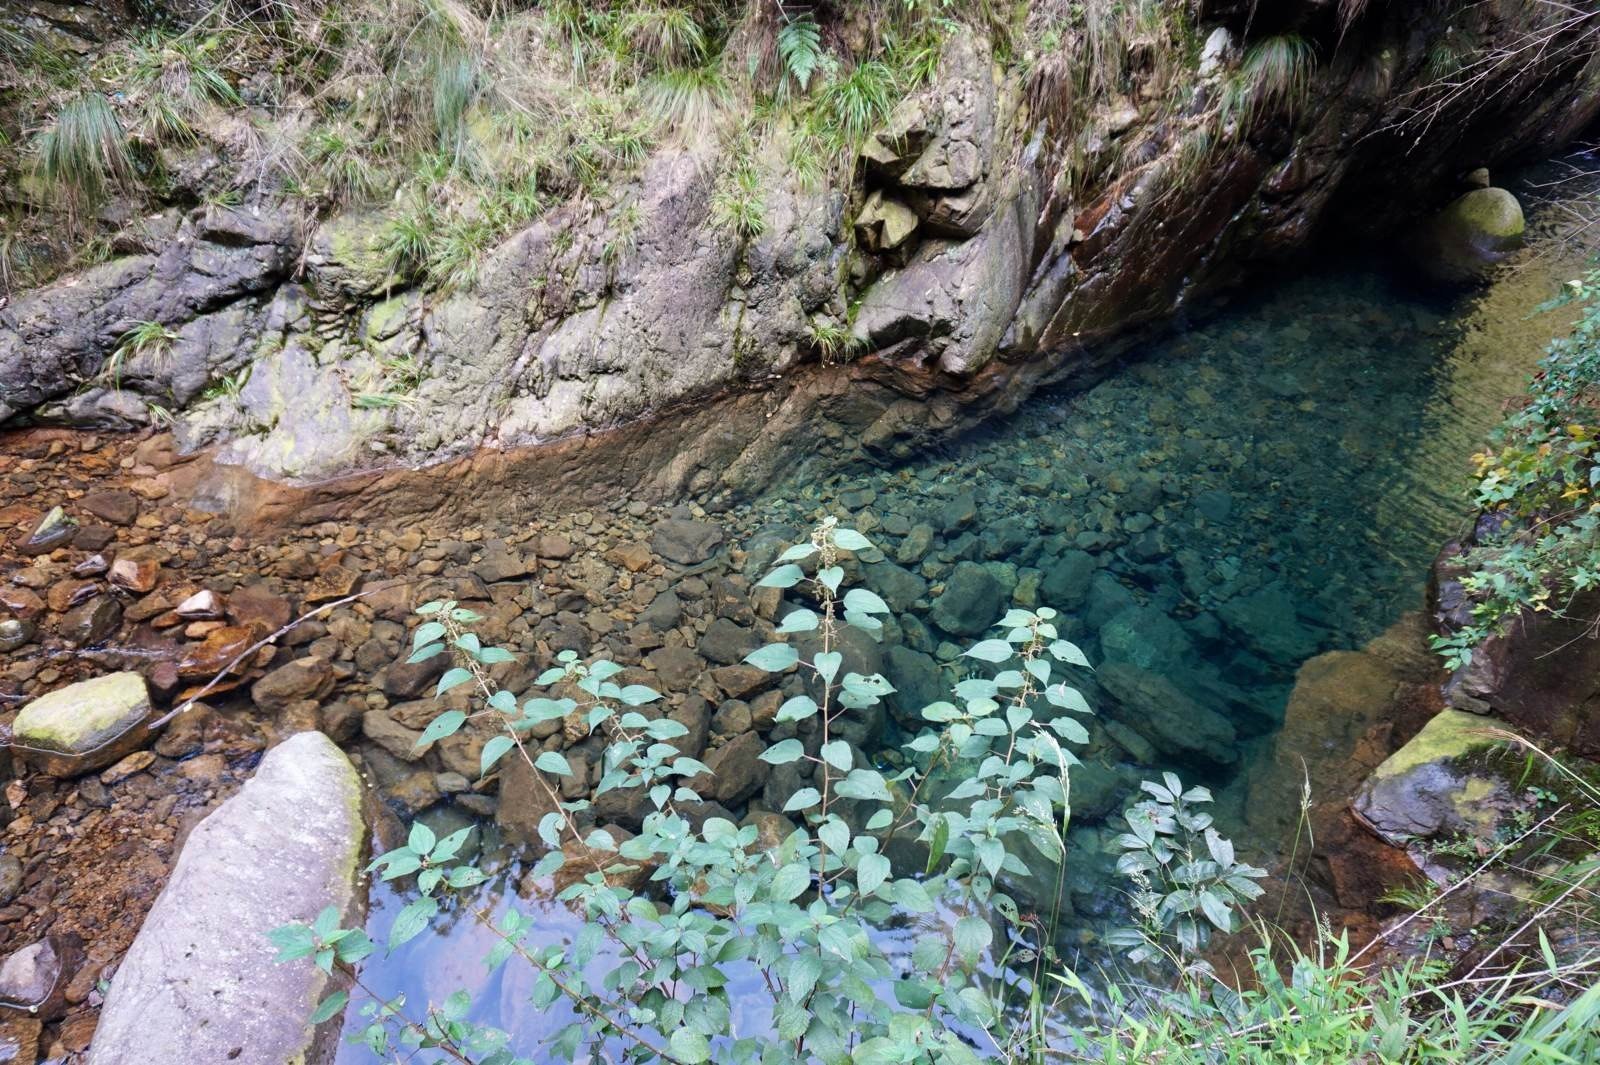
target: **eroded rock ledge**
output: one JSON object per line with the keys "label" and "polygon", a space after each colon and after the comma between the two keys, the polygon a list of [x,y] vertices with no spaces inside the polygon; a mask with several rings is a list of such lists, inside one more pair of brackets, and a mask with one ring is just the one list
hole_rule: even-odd
{"label": "eroded rock ledge", "polygon": [[[1264,265],[1298,253],[1327,226],[1383,237],[1453,196],[1464,171],[1563,144],[1600,109],[1591,27],[1582,21],[1556,63],[1488,65],[1472,94],[1445,94],[1426,123],[1410,124],[1431,100],[1426,58],[1447,20],[1402,4],[1376,9],[1342,36],[1327,5],[1304,2],[1274,13],[1273,22],[1315,40],[1320,57],[1308,99],[1295,115],[1197,151],[1169,127],[1216,99],[1227,33],[1199,61],[1193,100],[1174,116],[1138,94],[1093,116],[1094,128],[1051,133],[1021,74],[998,65],[981,33],[956,35],[929,86],[905,102],[841,178],[803,189],[775,156],[762,161],[767,231],[748,243],[707,223],[717,158],[706,145],[661,150],[610,207],[574,204],[549,213],[491,253],[474,288],[446,297],[392,276],[376,246],[381,220],[362,212],[332,217],[305,238],[279,205],[201,209],[148,226],[150,248],[20,296],[0,315],[0,421],[129,426],[149,420],[149,403],[172,405],[183,450],[214,446],[216,460],[274,480],[309,484],[356,471],[404,468],[489,450],[466,461],[560,494],[599,490],[736,495],[766,483],[785,454],[831,463],[916,449],[926,439],[1012,408],[1042,383],[1088,375],[1119,353],[1117,341]],[[1533,31],[1528,4],[1476,4],[1451,18],[1471,21],[1484,55]],[[138,322],[158,322],[177,337],[163,356],[134,355],[106,378],[119,339]],[[1086,189],[1067,181],[1050,136],[1083,137],[1103,163]],[[403,403],[364,404],[363,389],[387,389],[393,359],[416,368]],[[818,330],[848,331],[861,355],[848,365],[827,365]],[[1254,7],[1215,3],[1202,12],[1205,28],[1240,31]],[[348,486],[311,492],[313,506],[361,487],[405,485],[406,473],[370,474]],[[627,209],[638,219],[631,248],[616,254],[614,212]],[[380,505],[404,512],[404,490]],[[629,425],[624,443],[605,433]]]}

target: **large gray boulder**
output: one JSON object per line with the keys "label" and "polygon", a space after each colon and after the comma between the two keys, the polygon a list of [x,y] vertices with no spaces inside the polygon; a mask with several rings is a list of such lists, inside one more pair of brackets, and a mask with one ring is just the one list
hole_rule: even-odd
{"label": "large gray boulder", "polygon": [[237,1065],[309,1065],[332,1060],[341,1023],[337,1017],[313,1029],[306,1022],[320,1001],[333,990],[329,978],[306,961],[278,964],[267,933],[284,924],[310,921],[329,904],[346,913],[345,926],[360,919],[365,903],[356,886],[365,835],[360,777],[345,755],[321,732],[298,733],[268,752],[253,779],[193,830],[165,887],[115,975],[90,1051],[89,1065],[147,1065],[154,1062],[213,1062]]}
{"label": "large gray boulder", "polygon": [[54,776],[73,776],[106,767],[142,746],[149,734],[145,724],[152,710],[144,678],[136,672],[119,672],[68,685],[31,701],[18,715],[13,726],[13,738],[25,761]]}

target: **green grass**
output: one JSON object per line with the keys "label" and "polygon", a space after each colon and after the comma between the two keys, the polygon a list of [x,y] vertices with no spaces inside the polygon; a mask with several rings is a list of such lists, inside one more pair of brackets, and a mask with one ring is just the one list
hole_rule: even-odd
{"label": "green grass", "polygon": [[75,204],[91,204],[101,199],[108,189],[133,178],[133,166],[125,132],[106,96],[95,89],[84,89],[66,99],[59,107],[50,125],[38,135],[35,148],[38,171],[42,178]]}

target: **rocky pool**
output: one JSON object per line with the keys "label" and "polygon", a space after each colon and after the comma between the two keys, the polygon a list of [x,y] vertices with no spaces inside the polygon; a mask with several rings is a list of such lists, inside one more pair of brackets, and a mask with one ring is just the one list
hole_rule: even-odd
{"label": "rocky pool", "polygon": [[[761,641],[749,609],[716,602],[739,577],[755,578],[779,549],[824,514],[836,514],[869,534],[881,551],[866,558],[860,577],[897,611],[876,663],[898,688],[880,735],[884,749],[957,677],[957,655],[1009,602],[1056,606],[1098,669],[1085,689],[1099,716],[1073,782],[1073,816],[1059,944],[1083,969],[1116,962],[1097,940],[1123,910],[1107,847],[1110,819],[1158,767],[1216,789],[1221,823],[1240,833],[1256,755],[1275,733],[1299,665],[1323,650],[1357,647],[1421,604],[1428,561],[1462,524],[1470,455],[1526,376],[1553,324],[1525,316],[1554,290],[1557,271],[1532,260],[1485,296],[1453,298],[1419,291],[1372,263],[1347,263],[1262,290],[1145,344],[1127,364],[1087,391],[1040,394],[1018,414],[899,468],[775,486],[758,504],[713,518],[736,551],[657,597],[643,613],[707,618],[692,645],[644,649],[643,665],[729,663]],[[365,973],[373,991],[436,1004],[461,986],[475,990],[480,1019],[531,1041],[555,1022],[532,1013],[514,966],[489,974],[479,962],[496,937],[469,914],[458,913]],[[540,915],[540,934],[559,942],[581,922],[524,875],[527,864],[484,823],[485,867],[495,874],[472,905],[493,916],[511,905]],[[709,708],[712,743],[751,727],[751,703],[734,697]],[[378,887],[368,928],[381,942],[406,893]],[[755,810],[781,807],[771,781],[726,798]],[[1272,865],[1278,839],[1237,839],[1249,860]],[[469,813],[445,804],[428,812],[441,828],[468,823]],[[350,1047],[341,1060],[358,1062],[366,1051]]]}

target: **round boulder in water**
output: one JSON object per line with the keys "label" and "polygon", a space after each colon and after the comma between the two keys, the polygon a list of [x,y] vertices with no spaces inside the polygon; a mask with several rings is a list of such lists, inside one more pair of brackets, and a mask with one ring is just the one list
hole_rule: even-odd
{"label": "round boulder in water", "polygon": [[1520,203],[1512,193],[1501,187],[1474,188],[1454,201],[1423,227],[1417,250],[1418,265],[1431,279],[1450,284],[1464,284],[1480,279],[1495,265],[1501,262],[1522,245],[1525,223]]}

